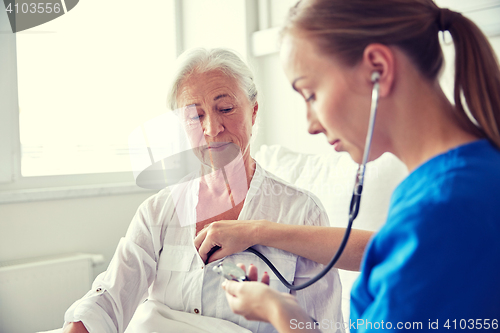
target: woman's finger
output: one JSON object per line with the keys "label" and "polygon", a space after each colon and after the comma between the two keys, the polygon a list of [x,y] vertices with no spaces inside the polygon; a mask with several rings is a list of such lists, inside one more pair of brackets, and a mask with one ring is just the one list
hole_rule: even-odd
{"label": "woman's finger", "polygon": [[270,278],[267,272],[264,272],[263,276],[262,277],[261,282],[267,285],[269,285],[270,281]]}
{"label": "woman's finger", "polygon": [[258,281],[258,271],[257,267],[252,264],[249,267],[248,273],[248,277],[250,281]]}
{"label": "woman's finger", "polygon": [[246,272],[246,268],[244,264],[240,263],[237,263],[237,266],[245,272]]}

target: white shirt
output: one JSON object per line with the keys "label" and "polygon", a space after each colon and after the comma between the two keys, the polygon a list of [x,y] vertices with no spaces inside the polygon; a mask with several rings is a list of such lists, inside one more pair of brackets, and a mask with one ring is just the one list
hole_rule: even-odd
{"label": "white shirt", "polygon": [[[237,332],[235,324],[242,327],[241,332],[276,332],[270,324],[247,320],[231,311],[221,286],[224,278],[211,270],[221,260],[205,265],[199,255],[193,243],[196,232],[196,224],[183,221],[182,227],[178,216],[196,221],[196,206],[198,198],[199,178],[180,186],[181,192],[167,188],[147,199],[138,209],[125,236],[120,242],[107,270],[99,275],[94,282],[92,290],[70,307],[65,314],[65,325],[69,322],[82,321],[90,332],[124,332],[138,306],[147,297],[149,301],[139,306],[138,313],[144,308],[149,309],[143,313],[155,313],[171,322],[155,330],[161,332],[180,332],[182,325],[193,325],[208,332],[223,332],[222,326],[227,327],[227,332]],[[284,224],[329,226],[328,218],[321,204],[313,194],[288,184],[265,171],[258,164],[238,220],[255,220],[264,219]],[[341,287],[338,271],[333,268],[327,275],[308,288],[294,292],[300,305],[321,324],[323,332],[335,332],[335,323],[342,323],[341,302]],[[253,246],[267,257],[290,283],[301,284],[321,270],[323,265],[279,249],[257,245]],[[282,292],[289,292],[264,263],[252,253],[242,252],[224,258],[225,262],[244,263],[247,267],[251,264],[257,266],[259,273],[268,272],[270,276],[270,286]],[[175,207],[181,197],[183,212],[178,214]],[[137,323],[146,320],[136,315],[131,325],[138,327]],[[158,322],[158,318],[150,318],[149,326],[152,322]],[[157,304],[157,311],[150,311]],[[148,327],[149,333],[155,329]]]}

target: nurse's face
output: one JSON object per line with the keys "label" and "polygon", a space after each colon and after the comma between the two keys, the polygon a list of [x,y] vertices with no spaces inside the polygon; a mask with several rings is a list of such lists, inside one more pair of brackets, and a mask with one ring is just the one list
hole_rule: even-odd
{"label": "nurse's face", "polygon": [[313,134],[324,133],[329,143],[338,151],[348,151],[355,162],[361,163],[368,125],[371,95],[371,89],[366,83],[366,79],[356,67],[349,68],[333,58],[320,54],[313,43],[308,39],[288,33],[283,40],[280,55],[285,73],[293,87],[305,99],[307,107],[307,118],[309,126],[309,133]]}

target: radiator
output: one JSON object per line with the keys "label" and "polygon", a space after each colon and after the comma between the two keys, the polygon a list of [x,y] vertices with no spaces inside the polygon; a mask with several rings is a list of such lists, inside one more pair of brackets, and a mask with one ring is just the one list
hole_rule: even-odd
{"label": "radiator", "polygon": [[30,333],[61,328],[63,324],[65,311],[73,302],[80,298],[90,289],[93,278],[93,266],[104,262],[103,256],[90,254],[77,253],[77,254],[48,257],[6,262],[0,262],[0,333]]}

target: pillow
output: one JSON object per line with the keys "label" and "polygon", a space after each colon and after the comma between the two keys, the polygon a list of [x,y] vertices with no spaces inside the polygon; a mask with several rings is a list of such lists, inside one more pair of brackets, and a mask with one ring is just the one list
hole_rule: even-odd
{"label": "pillow", "polygon": [[[332,151],[324,154],[306,154],[294,152],[284,147],[277,145],[269,146],[263,145],[254,157],[261,165],[265,169],[288,182],[313,193],[320,199],[328,215],[331,226],[340,227],[347,227],[349,209],[356,173],[358,166],[350,157],[349,153]],[[386,153],[376,160],[366,164],[365,180],[359,214],[353,224],[353,228],[376,231],[382,226],[386,219],[391,195],[396,186],[407,176],[408,172],[405,165],[392,154]]]}

